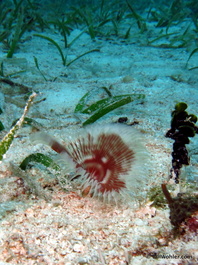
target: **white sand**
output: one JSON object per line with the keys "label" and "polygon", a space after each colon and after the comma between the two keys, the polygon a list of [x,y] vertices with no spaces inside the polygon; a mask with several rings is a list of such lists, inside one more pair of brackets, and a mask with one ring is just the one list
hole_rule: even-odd
{"label": "white sand", "polygon": [[[54,154],[48,147],[30,144],[29,135],[32,130],[28,127],[24,127],[20,131],[1,164],[0,175],[1,184],[0,193],[1,206],[0,214],[2,218],[0,232],[0,264],[49,264],[67,265],[74,264],[176,264],[195,264],[198,258],[196,237],[184,242],[184,238],[173,239],[168,208],[160,210],[149,206],[152,202],[146,202],[140,207],[125,206],[119,207],[107,205],[93,198],[81,197],[79,190],[73,190],[69,186],[69,191],[64,192],[48,170],[35,168],[29,170],[28,174],[38,179],[45,188],[46,193],[51,196],[48,201],[43,200],[42,196],[29,195],[23,184],[11,170],[8,163],[12,162],[17,165],[29,154],[35,152],[42,152],[48,154]],[[198,81],[197,76],[198,70],[188,71],[185,67],[189,52],[184,49],[168,49],[149,47],[140,45],[141,40],[131,38],[128,44],[123,43],[115,38],[110,41],[99,39],[93,42],[85,32],[73,45],[68,52],[69,61],[79,54],[91,49],[99,48],[100,52],[92,53],[80,59],[67,68],[63,66],[56,48],[45,40],[35,37],[21,44],[13,59],[4,61],[5,73],[11,73],[25,68],[25,73],[18,75],[11,80],[31,87],[40,93],[36,100],[46,98],[46,100],[33,106],[28,116],[39,122],[53,135],[59,140],[66,141],[67,137],[80,127],[80,121],[73,114],[76,105],[80,98],[88,91],[94,89],[94,95],[90,102],[95,101],[106,94],[100,87],[110,87],[113,95],[129,93],[143,93],[146,97],[144,104],[131,103],[110,113],[99,120],[100,124],[115,121],[120,117],[128,117],[129,122],[138,121],[134,127],[144,135],[146,147],[150,154],[151,168],[146,171],[150,188],[167,180],[171,162],[172,141],[163,136],[170,126],[171,112],[177,102],[183,101],[188,104],[190,113],[198,114]],[[0,88],[5,95],[5,101],[1,100],[4,111],[0,118],[8,131],[13,121],[22,114],[22,108],[18,107],[19,103],[23,106],[25,102],[22,95],[14,91],[8,93],[7,85],[1,83]],[[197,179],[197,136],[189,144],[192,165],[187,168],[185,174],[186,178],[192,178],[192,173]],[[35,67],[33,56],[37,57],[40,68],[48,81],[46,82]],[[178,258],[160,258],[160,254],[181,255]],[[60,42],[59,34],[44,33]],[[191,65],[196,65],[198,56],[194,55],[191,61]],[[71,40],[80,32],[76,30],[70,35]],[[1,50],[0,59],[5,59],[6,53]],[[17,100],[17,104],[11,103],[11,99]],[[156,252],[158,259],[152,257]],[[182,255],[190,255],[186,259]]]}

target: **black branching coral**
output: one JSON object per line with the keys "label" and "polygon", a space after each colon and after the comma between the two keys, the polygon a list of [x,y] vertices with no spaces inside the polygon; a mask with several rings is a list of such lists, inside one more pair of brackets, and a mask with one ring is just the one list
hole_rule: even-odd
{"label": "black branching coral", "polygon": [[186,146],[186,144],[190,143],[189,137],[194,137],[197,132],[198,134],[198,128],[195,124],[197,121],[197,117],[193,114],[188,114],[186,110],[188,106],[185,102],[181,102],[175,105],[175,110],[172,112],[171,129],[167,131],[166,136],[174,140],[173,146],[172,159],[171,178],[175,179],[175,183],[179,183],[179,178],[181,169],[183,165],[189,165],[190,160]]}

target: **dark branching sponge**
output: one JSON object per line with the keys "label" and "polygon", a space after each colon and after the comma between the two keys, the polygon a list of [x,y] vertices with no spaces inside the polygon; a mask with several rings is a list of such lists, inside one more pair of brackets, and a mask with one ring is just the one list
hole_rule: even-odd
{"label": "dark branching sponge", "polygon": [[171,177],[175,179],[175,183],[179,183],[179,179],[180,171],[183,165],[189,165],[190,160],[186,146],[186,144],[190,143],[189,137],[194,137],[197,132],[198,134],[198,128],[195,124],[197,121],[197,117],[193,114],[188,114],[186,110],[188,106],[185,102],[181,102],[177,104],[176,103],[175,110],[172,112],[171,129],[167,131],[166,136],[174,140],[172,156],[172,160]]}

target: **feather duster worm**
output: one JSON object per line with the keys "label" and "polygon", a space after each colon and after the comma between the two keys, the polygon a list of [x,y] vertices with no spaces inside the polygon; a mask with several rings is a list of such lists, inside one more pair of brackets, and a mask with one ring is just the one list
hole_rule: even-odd
{"label": "feather duster worm", "polygon": [[91,125],[78,131],[78,136],[72,136],[70,142],[65,146],[60,143],[46,133],[38,133],[34,135],[34,139],[48,145],[55,151],[61,155],[62,160],[64,160],[67,166],[67,171],[74,172],[79,175],[78,180],[81,183],[83,191],[88,190],[88,193],[94,196],[100,197],[109,201],[113,198],[117,201],[118,198],[122,196],[131,195],[135,196],[143,192],[145,186],[145,177],[140,173],[144,167],[145,149],[143,148],[142,141],[137,132],[130,127],[122,124],[111,124],[107,125]]}

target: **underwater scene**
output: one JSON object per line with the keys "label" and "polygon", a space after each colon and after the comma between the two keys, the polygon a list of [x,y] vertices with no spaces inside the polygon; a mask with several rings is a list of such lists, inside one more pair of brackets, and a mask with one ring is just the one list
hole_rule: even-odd
{"label": "underwater scene", "polygon": [[196,265],[198,260],[198,103],[198,0],[57,0],[0,0],[0,265],[18,264],[25,265],[114,265],[153,264]]}

